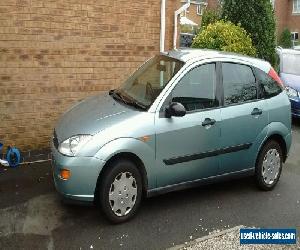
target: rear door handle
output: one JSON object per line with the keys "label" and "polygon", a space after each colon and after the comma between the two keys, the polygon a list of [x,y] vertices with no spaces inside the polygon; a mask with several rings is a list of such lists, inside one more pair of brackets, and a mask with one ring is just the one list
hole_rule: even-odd
{"label": "rear door handle", "polygon": [[255,107],[251,113],[251,115],[256,116],[261,115],[263,111],[260,109],[256,108]]}
{"label": "rear door handle", "polygon": [[206,118],[202,123],[202,125],[203,127],[210,126],[214,125],[216,122],[216,120],[208,118]]}

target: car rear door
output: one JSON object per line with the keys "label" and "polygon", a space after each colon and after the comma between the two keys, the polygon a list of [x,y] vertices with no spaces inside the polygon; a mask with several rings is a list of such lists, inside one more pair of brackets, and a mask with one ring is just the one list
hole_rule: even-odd
{"label": "car rear door", "polygon": [[221,144],[220,165],[219,174],[238,172],[242,172],[254,167],[257,153],[258,144],[262,142],[267,133],[268,115],[268,111],[267,102],[259,97],[258,85],[253,68],[251,66],[240,63],[232,62],[222,62],[221,65],[223,92],[223,105],[221,109]]}

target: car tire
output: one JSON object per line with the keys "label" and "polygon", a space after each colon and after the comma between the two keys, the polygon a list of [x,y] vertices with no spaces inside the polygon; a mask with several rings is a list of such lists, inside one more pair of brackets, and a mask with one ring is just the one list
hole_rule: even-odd
{"label": "car tire", "polygon": [[278,182],[281,174],[283,161],[283,157],[282,150],[279,144],[275,140],[270,140],[264,145],[259,154],[256,165],[255,174],[256,181],[257,185],[261,190],[268,191],[272,190]]}
{"label": "car tire", "polygon": [[140,173],[136,165],[132,161],[125,159],[118,159],[110,164],[104,173],[103,177],[101,178],[101,182],[99,190],[99,196],[100,206],[103,212],[108,220],[115,224],[120,223],[127,221],[133,217],[136,213],[140,205],[142,197],[142,178]]}

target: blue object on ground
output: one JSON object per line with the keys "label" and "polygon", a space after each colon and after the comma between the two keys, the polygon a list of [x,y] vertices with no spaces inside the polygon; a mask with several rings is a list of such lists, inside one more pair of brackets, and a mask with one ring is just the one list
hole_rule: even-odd
{"label": "blue object on ground", "polygon": [[6,159],[8,162],[10,167],[14,168],[19,166],[19,165],[21,161],[21,156],[20,152],[17,148],[13,147],[8,147],[7,153],[6,155]]}

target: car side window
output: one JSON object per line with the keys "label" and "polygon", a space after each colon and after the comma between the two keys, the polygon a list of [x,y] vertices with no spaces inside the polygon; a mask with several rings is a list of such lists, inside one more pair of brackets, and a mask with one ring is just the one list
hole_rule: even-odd
{"label": "car side window", "polygon": [[188,111],[200,110],[219,106],[219,103],[216,97],[216,63],[211,63],[209,64],[202,65],[194,68],[183,76],[172,91],[172,102],[178,102],[182,104],[186,109]]}
{"label": "car side window", "polygon": [[269,98],[277,95],[281,93],[282,91],[281,87],[280,87],[276,81],[272,79],[269,75],[261,70],[256,68],[255,70],[260,91],[260,98]]}
{"label": "car side window", "polygon": [[248,101],[254,100],[258,98],[257,91],[256,80],[253,73],[251,67],[245,65],[232,63],[222,63],[223,86],[224,90],[224,104],[229,105],[241,103]]}

